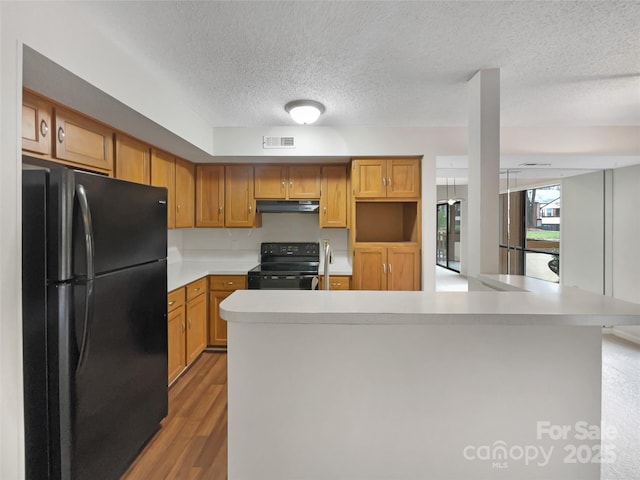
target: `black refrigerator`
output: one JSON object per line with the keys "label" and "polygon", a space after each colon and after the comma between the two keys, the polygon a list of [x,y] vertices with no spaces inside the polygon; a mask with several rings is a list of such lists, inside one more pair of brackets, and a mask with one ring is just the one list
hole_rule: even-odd
{"label": "black refrigerator", "polygon": [[167,215],[166,190],[65,168],[23,170],[23,281],[23,354],[25,413],[26,473],[28,479],[111,480],[119,478],[160,425],[167,412],[167,263]]}

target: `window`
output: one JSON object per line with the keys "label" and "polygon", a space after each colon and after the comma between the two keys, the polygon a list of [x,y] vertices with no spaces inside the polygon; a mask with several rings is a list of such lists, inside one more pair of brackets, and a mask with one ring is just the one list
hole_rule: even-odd
{"label": "window", "polygon": [[436,264],[460,273],[460,232],[461,210],[460,202],[458,201],[452,204],[444,203],[437,205],[437,237]]}
{"label": "window", "polygon": [[560,185],[545,186],[501,195],[501,216],[500,273],[520,274],[555,282],[559,282],[559,263],[561,196]]}

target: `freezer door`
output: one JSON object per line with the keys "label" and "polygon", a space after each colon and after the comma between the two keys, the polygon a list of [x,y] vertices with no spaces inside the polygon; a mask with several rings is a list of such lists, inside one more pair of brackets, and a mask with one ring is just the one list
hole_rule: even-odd
{"label": "freezer door", "polygon": [[[167,372],[166,261],[159,261],[105,275],[99,276],[92,282],[80,283],[75,286],[75,341],[78,348],[78,362],[75,374],[72,426],[73,436],[73,479],[118,479],[153,433],[159,428],[159,422],[167,415]],[[85,322],[84,315],[87,297],[91,303],[89,318]],[[87,295],[87,288],[93,289],[92,295]]]}
{"label": "freezer door", "polygon": [[[94,254],[94,269],[96,275],[163,258],[167,256],[167,218],[166,189],[124,181],[89,173],[74,171],[76,200],[74,204],[73,239],[73,275],[82,277],[87,275],[86,252],[86,234],[92,235]],[[83,187],[90,213],[92,231],[86,231],[78,198],[78,185]]]}

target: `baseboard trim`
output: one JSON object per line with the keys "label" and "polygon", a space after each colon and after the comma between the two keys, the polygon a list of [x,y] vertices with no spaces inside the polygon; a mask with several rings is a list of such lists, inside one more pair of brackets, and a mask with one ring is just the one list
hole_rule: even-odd
{"label": "baseboard trim", "polygon": [[603,327],[603,334],[610,334],[626,340],[636,344],[640,344],[640,337],[631,334],[627,332],[621,331],[613,327]]}

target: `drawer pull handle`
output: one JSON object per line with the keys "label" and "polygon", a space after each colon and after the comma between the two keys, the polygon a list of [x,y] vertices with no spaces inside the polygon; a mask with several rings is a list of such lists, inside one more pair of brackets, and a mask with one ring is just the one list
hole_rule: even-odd
{"label": "drawer pull handle", "polygon": [[223,210],[223,206],[219,206],[218,210],[219,214],[221,214]]}
{"label": "drawer pull handle", "polygon": [[198,292],[201,288],[199,286],[198,288],[194,288],[194,292]]}
{"label": "drawer pull handle", "polygon": [[184,323],[185,322],[181,323],[181,329],[184,334],[185,331],[185,325]]}
{"label": "drawer pull handle", "polygon": [[192,326],[192,323],[191,318],[189,318],[188,323],[189,328],[193,327]]}
{"label": "drawer pull handle", "polygon": [[387,182],[387,186],[390,187],[392,186],[392,181],[391,177],[388,177]]}
{"label": "drawer pull handle", "polygon": [[58,132],[58,139],[59,143],[61,143],[63,142],[65,137],[65,133],[62,127],[59,127]]}
{"label": "drawer pull handle", "polygon": [[175,304],[177,302],[175,301],[170,301],[169,304],[169,306],[171,306]]}
{"label": "drawer pull handle", "polygon": [[226,285],[232,285],[235,283],[232,281],[228,281],[230,282],[226,282]]}
{"label": "drawer pull handle", "polygon": [[386,187],[386,181],[385,177],[382,177],[382,183],[383,187]]}
{"label": "drawer pull handle", "polygon": [[40,123],[40,132],[43,137],[46,137],[49,131],[49,128],[47,123],[43,118]]}

